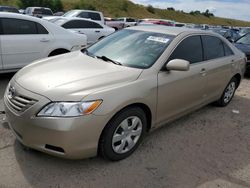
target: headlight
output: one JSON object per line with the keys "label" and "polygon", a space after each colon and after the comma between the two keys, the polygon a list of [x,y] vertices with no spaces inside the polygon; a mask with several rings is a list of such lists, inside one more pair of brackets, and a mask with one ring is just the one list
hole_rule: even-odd
{"label": "headlight", "polygon": [[92,113],[93,111],[97,109],[102,102],[102,100],[95,100],[97,101],[81,102],[56,102],[50,103],[43,108],[37,115],[37,116],[54,117],[73,117],[85,115]]}

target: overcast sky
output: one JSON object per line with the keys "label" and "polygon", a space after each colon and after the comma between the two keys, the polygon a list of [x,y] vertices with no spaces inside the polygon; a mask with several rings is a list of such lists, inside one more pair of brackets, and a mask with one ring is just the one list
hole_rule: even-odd
{"label": "overcast sky", "polygon": [[250,21],[250,0],[131,0],[132,2],[147,5],[151,5],[158,8],[162,8],[173,7],[178,10],[182,10],[186,12],[189,12],[193,10],[199,10],[203,12],[207,9],[208,9],[217,16],[219,17],[223,17],[236,19]]}

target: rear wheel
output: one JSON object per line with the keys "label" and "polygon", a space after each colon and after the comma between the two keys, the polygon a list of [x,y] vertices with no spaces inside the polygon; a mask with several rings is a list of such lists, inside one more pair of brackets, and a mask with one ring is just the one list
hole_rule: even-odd
{"label": "rear wheel", "polygon": [[145,134],[147,125],[146,116],[143,110],[137,107],[129,108],[124,110],[119,113],[109,122],[105,128],[100,141],[99,150],[101,155],[105,158],[113,161],[122,160],[130,155],[136,150]]}
{"label": "rear wheel", "polygon": [[238,81],[234,76],[230,81],[228,85],[226,87],[221,97],[221,98],[215,103],[219,106],[223,107],[228,105],[232,99],[234,95],[238,85]]}

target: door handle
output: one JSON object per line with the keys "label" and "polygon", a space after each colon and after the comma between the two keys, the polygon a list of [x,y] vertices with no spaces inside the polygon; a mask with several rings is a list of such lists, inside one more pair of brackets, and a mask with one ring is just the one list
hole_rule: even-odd
{"label": "door handle", "polygon": [[202,68],[200,72],[200,73],[202,76],[206,76],[206,69],[204,68]]}
{"label": "door handle", "polygon": [[94,32],[99,33],[101,32],[97,30]]}
{"label": "door handle", "polygon": [[39,41],[41,42],[49,42],[51,40],[44,38]]}

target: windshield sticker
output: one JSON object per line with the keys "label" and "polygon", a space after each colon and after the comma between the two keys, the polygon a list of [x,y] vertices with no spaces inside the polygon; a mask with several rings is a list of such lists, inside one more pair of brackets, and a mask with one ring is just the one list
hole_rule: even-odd
{"label": "windshield sticker", "polygon": [[168,43],[169,41],[169,39],[167,38],[159,37],[151,36],[150,36],[146,39],[148,40],[162,43]]}

